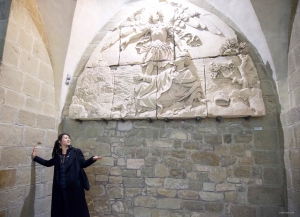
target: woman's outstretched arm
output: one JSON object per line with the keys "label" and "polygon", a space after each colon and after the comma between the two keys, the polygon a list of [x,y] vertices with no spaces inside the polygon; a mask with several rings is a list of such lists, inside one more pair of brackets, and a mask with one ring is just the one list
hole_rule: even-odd
{"label": "woman's outstretched arm", "polygon": [[80,162],[82,168],[85,168],[89,166],[98,160],[102,159],[104,157],[100,156],[94,156],[86,160],[85,159],[83,154],[81,150],[79,149],[74,150],[76,151],[78,155],[78,159]]}
{"label": "woman's outstretched arm", "polygon": [[53,158],[49,160],[45,160],[42,158],[37,156],[37,149],[38,148],[34,147],[32,153],[32,157],[33,161],[35,161],[40,164],[47,167],[50,167],[54,165],[54,158]]}

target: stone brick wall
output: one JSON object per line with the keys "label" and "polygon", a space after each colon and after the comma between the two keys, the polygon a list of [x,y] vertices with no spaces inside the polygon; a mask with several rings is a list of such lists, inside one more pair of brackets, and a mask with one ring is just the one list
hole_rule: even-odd
{"label": "stone brick wall", "polygon": [[[73,145],[81,149],[86,157],[103,154],[104,158],[86,169],[92,189],[86,194],[91,216],[124,216],[163,217],[180,216],[189,217],[216,216],[248,217],[259,216],[263,217],[278,216],[279,212],[283,212],[285,192],[283,166],[283,153],[279,136],[279,126],[277,122],[276,103],[266,102],[268,113],[267,117],[242,119],[224,119],[219,123],[215,119],[209,118],[198,121],[193,119],[187,120],[172,120],[168,122],[161,120],[153,120],[152,124],[145,120],[135,121],[110,121],[106,123],[102,121],[89,121],[79,122],[66,118],[62,122],[63,131],[70,133]],[[257,126],[263,130],[255,130]]]}
{"label": "stone brick wall", "polygon": [[[232,119],[223,119],[219,124],[215,119],[207,118],[200,122],[193,119],[185,120],[172,120],[168,122],[156,120],[149,124],[146,120],[140,121],[87,121],[79,122],[68,119],[68,109],[75,87],[77,79],[94,49],[104,36],[124,15],[121,9],[112,20],[99,31],[86,50],[74,73],[65,105],[62,123],[62,129],[71,135],[73,145],[82,149],[86,157],[94,155],[103,155],[104,159],[86,169],[92,189],[86,194],[91,216],[126,217],[132,216],[139,217],[180,217],[219,217],[250,217],[257,216],[261,217],[280,216],[280,212],[285,212],[286,198],[285,178],[283,156],[284,152],[282,130],[279,120],[278,97],[272,77],[253,48],[251,49],[251,57],[254,62],[258,72],[267,113],[264,117],[247,120],[242,118]],[[229,19],[214,9],[207,7],[208,10],[225,20],[234,28],[238,29]]]}
{"label": "stone brick wall", "polygon": [[38,146],[40,155],[45,156],[49,156],[52,150],[53,143],[57,135],[58,122],[55,111],[53,71],[47,47],[44,42],[45,38],[41,30],[42,22],[38,15],[38,10],[35,1],[31,1],[13,0],[8,21],[7,33],[5,39],[3,55],[0,68],[0,151],[0,216],[49,216],[51,194],[52,178],[52,169],[44,168],[32,163],[31,158],[31,153],[33,146]]}
{"label": "stone brick wall", "polygon": [[284,133],[284,141],[285,155],[284,153],[286,171],[287,183],[288,207],[290,213],[293,213],[289,216],[300,215],[300,148],[299,150],[300,144],[299,136],[300,128],[300,117],[299,113],[300,99],[300,54],[300,6],[298,3],[298,6],[293,25],[290,43],[289,55],[288,82],[290,106],[290,110],[282,114],[281,119],[283,127]]}

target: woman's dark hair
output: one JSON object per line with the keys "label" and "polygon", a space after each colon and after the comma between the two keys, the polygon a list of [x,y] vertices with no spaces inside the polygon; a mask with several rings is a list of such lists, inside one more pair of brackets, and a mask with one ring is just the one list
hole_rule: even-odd
{"label": "woman's dark hair", "polygon": [[65,133],[63,133],[59,135],[57,140],[55,141],[52,153],[52,157],[53,157],[58,153],[60,149],[60,145],[59,141],[61,141],[63,136],[66,135],[70,138],[69,134]]}

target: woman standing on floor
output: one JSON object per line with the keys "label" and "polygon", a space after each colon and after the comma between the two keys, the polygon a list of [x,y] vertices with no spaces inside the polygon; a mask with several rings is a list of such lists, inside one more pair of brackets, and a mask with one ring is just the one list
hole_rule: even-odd
{"label": "woman standing on floor", "polygon": [[54,166],[52,194],[51,217],[88,217],[90,216],[85,198],[84,183],[88,183],[87,177],[82,169],[87,167],[103,157],[101,156],[94,156],[86,160],[83,155],[82,151],[71,146],[70,136],[65,133],[61,133],[55,142],[52,154],[52,159],[48,160],[45,160],[37,156],[37,149],[34,147],[32,154],[32,159],[42,165],[48,167]]}

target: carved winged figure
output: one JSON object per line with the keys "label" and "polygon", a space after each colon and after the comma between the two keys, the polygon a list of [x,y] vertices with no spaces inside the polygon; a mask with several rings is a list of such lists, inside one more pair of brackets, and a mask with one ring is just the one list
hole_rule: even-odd
{"label": "carved winged figure", "polygon": [[[174,60],[175,45],[181,53],[184,47],[181,41],[185,41],[186,45],[194,47],[201,46],[201,40],[198,36],[186,31],[187,25],[200,31],[207,30],[214,34],[221,35],[220,31],[206,16],[210,14],[200,14],[199,12],[192,10],[177,3],[171,2],[169,6],[170,10],[162,12],[163,11],[155,9],[151,11],[146,19],[144,18],[146,14],[145,9],[139,10],[118,25],[114,30],[110,38],[110,41],[103,46],[102,51],[118,41],[121,40],[120,50],[125,50],[128,44],[134,39],[139,39],[135,47],[138,54],[143,54],[142,65],[147,66],[145,74],[151,75],[154,66],[156,65],[160,68],[165,67],[169,62]],[[168,20],[164,15],[170,15]]]}

